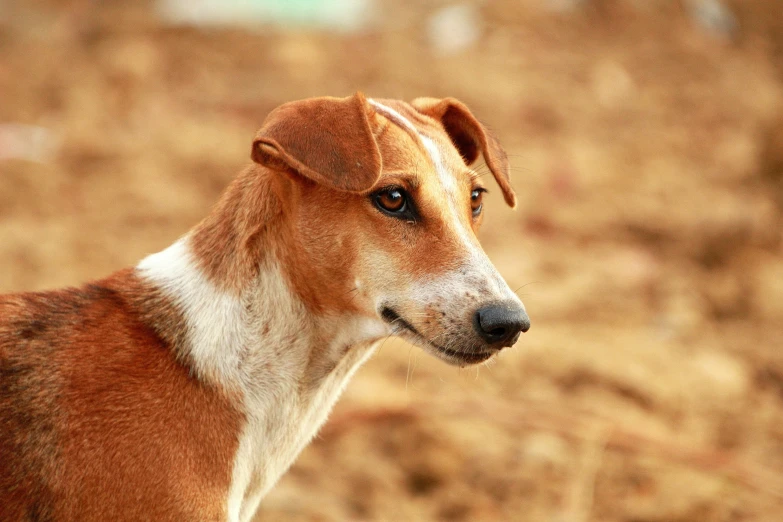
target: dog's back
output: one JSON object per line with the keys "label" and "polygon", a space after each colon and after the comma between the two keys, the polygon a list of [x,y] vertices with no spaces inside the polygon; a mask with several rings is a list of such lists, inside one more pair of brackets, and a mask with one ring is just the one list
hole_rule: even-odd
{"label": "dog's back", "polygon": [[57,456],[57,410],[56,398],[58,387],[57,374],[50,355],[55,348],[43,338],[53,332],[43,321],[48,311],[57,308],[53,294],[24,294],[0,297],[0,490],[10,492],[11,496],[0,507],[0,520],[48,520],[53,519],[50,482],[56,468]]}
{"label": "dog's back", "polygon": [[[236,448],[229,428],[240,423],[237,413],[218,392],[188,377],[186,368],[177,363],[171,349],[144,321],[130,289],[136,277],[127,271],[94,285],[61,291],[0,296],[0,491],[5,492],[0,508],[0,520],[216,520],[225,518],[225,492],[230,481],[232,455]],[[193,483],[198,476],[204,483]]]}

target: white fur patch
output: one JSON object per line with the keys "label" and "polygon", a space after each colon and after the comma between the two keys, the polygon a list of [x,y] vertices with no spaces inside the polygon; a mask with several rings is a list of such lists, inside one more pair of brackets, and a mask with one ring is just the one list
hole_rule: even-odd
{"label": "white fur patch", "polygon": [[238,375],[241,352],[247,345],[246,319],[242,302],[235,297],[219,291],[203,274],[194,261],[187,244],[187,238],[182,238],[166,249],[150,256],[140,262],[137,269],[139,275],[152,282],[174,300],[183,312],[187,323],[188,343],[196,371],[201,375],[219,375],[226,379],[225,384],[235,383]]}
{"label": "white fur patch", "polygon": [[412,123],[397,111],[392,108],[378,102],[372,99],[368,99],[369,103],[377,110],[385,116],[405,128],[414,135],[419,135],[418,131]]}
{"label": "white fur patch", "polygon": [[[388,335],[388,328],[376,318],[334,322],[344,326],[330,342],[322,346],[315,345],[311,332],[300,329],[299,334],[285,329],[263,341],[269,351],[277,352],[275,359],[255,368],[253,378],[255,386],[249,386],[246,395],[247,422],[240,437],[240,445],[235,458],[232,483],[228,499],[229,522],[249,522],[253,517],[261,500],[288,469],[298,455],[311,440],[326,420],[331,410],[356,370],[371,356],[377,344],[376,340]],[[309,350],[322,350],[340,362],[319,382],[307,390],[305,373]],[[294,321],[294,325],[302,328],[303,322]],[[342,353],[347,347],[352,347],[347,354]]]}
{"label": "white fur patch", "polygon": [[432,160],[442,186],[449,197],[449,202],[456,216],[456,208],[453,207],[456,203],[456,197],[458,190],[457,182],[453,174],[448,172],[443,163],[440,151],[434,141],[430,138],[420,134],[421,139]]}

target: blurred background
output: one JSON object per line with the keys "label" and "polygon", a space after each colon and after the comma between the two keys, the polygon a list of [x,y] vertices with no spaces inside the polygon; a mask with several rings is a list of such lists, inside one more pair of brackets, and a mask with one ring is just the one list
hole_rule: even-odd
{"label": "blurred background", "polygon": [[325,428],[263,504],[258,521],[418,520],[613,521],[780,521],[783,517],[783,12],[780,0],[500,0],[480,2],[367,0],[174,0],[112,1],[0,0],[0,292],[67,286],[104,275],[167,246],[205,215],[231,178],[249,161],[250,141],[267,113],[282,102],[318,95],[346,96],[358,90],[377,97],[455,96],[497,132],[510,155],[520,208],[506,209],[496,188],[490,196],[481,241],[512,288],[519,288],[534,324],[529,334],[489,365],[460,370],[450,367],[401,342],[391,341],[358,373]]}

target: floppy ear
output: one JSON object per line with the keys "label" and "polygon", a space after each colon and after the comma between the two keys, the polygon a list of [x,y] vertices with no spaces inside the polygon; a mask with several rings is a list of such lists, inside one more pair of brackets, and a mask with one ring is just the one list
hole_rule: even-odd
{"label": "floppy ear", "polygon": [[251,157],[257,163],[279,170],[291,170],[312,181],[344,191],[361,192],[371,188],[380,176],[382,165],[381,155],[369,122],[373,114],[363,94],[358,92],[352,96],[345,98],[322,97],[287,103],[272,111],[255,137]]}
{"label": "floppy ear", "polygon": [[467,164],[472,164],[478,157],[479,153],[483,154],[485,162],[500,186],[507,204],[513,208],[516,206],[516,196],[509,179],[509,164],[506,153],[497,140],[475,117],[463,103],[453,98],[436,99],[432,98],[417,98],[410,103],[420,112],[440,121],[451,140]]}

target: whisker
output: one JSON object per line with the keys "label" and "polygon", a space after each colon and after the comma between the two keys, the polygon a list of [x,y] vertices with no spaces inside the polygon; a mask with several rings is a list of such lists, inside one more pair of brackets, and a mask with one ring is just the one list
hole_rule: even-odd
{"label": "whisker", "polygon": [[529,285],[536,283],[542,283],[542,281],[531,281],[533,282],[529,282],[522,285],[515,290],[514,289],[513,293],[518,294],[519,290]]}
{"label": "whisker", "polygon": [[418,362],[420,353],[417,349],[414,353],[413,360],[413,365],[411,369],[410,379],[412,384],[412,382]]}
{"label": "whisker", "polygon": [[411,376],[411,355],[413,350],[413,346],[411,346],[409,350],[408,359],[408,363],[406,371],[406,377],[405,390],[407,394],[409,390],[408,387]]}
{"label": "whisker", "polygon": [[349,303],[353,303],[354,299],[360,294],[358,292],[359,288],[357,287],[352,290],[348,292],[345,293],[347,294],[351,294],[351,296],[349,300]]}

